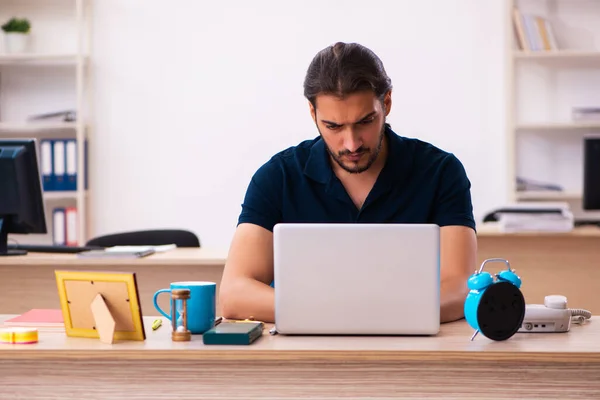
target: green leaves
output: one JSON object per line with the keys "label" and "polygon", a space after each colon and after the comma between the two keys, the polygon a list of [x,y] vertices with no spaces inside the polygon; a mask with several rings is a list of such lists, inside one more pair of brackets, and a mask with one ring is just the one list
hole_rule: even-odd
{"label": "green leaves", "polygon": [[15,32],[20,33],[28,33],[30,30],[30,21],[24,18],[21,19],[17,18],[11,18],[10,20],[1,26],[2,30],[7,33]]}

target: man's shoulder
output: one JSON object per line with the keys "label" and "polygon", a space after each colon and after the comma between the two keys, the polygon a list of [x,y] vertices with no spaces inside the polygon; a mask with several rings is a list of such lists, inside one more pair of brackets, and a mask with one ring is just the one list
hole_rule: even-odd
{"label": "man's shoulder", "polygon": [[279,169],[289,171],[290,169],[297,170],[303,170],[309,158],[313,147],[322,139],[318,136],[317,138],[304,140],[297,144],[283,149],[273,155],[262,165],[261,169]]}
{"label": "man's shoulder", "polygon": [[402,145],[401,146],[404,155],[410,154],[411,159],[412,169],[431,172],[437,171],[441,168],[449,167],[455,167],[462,164],[455,154],[432,143],[421,139],[402,136],[398,136],[397,139]]}
{"label": "man's shoulder", "polygon": [[406,148],[408,148],[411,153],[416,160],[421,163],[435,164],[449,157],[453,157],[452,153],[437,146],[430,142],[415,138],[407,137],[400,137]]}

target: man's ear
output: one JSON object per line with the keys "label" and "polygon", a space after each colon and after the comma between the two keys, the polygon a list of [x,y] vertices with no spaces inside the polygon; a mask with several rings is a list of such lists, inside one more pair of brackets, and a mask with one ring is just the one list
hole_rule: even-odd
{"label": "man's ear", "polygon": [[385,95],[383,101],[385,116],[388,116],[391,110],[392,102],[391,94],[391,90],[389,90]]}

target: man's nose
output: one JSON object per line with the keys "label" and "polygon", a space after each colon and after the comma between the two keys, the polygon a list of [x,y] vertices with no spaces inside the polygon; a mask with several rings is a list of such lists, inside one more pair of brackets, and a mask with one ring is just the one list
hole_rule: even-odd
{"label": "man's nose", "polygon": [[344,142],[344,147],[349,151],[353,153],[357,151],[362,145],[362,142],[358,136],[351,130],[349,130],[349,131],[346,135]]}

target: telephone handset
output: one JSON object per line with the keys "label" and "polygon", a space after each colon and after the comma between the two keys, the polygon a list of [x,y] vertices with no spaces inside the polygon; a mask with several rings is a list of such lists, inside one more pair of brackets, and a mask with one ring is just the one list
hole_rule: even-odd
{"label": "telephone handset", "polygon": [[568,332],[572,322],[577,323],[582,323],[591,317],[591,312],[583,309],[571,309],[567,308],[567,300],[565,296],[555,295],[545,296],[544,304],[527,304],[523,321],[521,327],[517,332]]}

